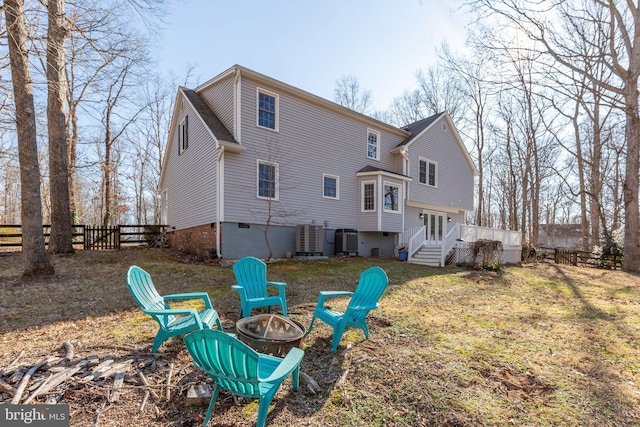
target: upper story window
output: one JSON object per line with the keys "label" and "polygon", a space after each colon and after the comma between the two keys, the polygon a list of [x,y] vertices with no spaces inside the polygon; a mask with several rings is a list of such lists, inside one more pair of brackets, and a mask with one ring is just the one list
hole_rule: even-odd
{"label": "upper story window", "polygon": [[375,211],[375,182],[362,182],[362,211]]}
{"label": "upper story window", "polygon": [[339,177],[323,174],[323,198],[339,199]]}
{"label": "upper story window", "polygon": [[380,147],[379,149],[380,136],[379,132],[368,128],[367,133],[367,157],[372,159],[379,160],[379,155]]}
{"label": "upper story window", "polygon": [[258,190],[257,194],[258,198],[278,200],[278,165],[274,163],[266,162],[258,160],[257,181],[257,186]]}
{"label": "upper story window", "polygon": [[278,108],[279,100],[278,95],[258,88],[257,117],[257,126],[278,131]]}
{"label": "upper story window", "polygon": [[433,187],[437,187],[437,162],[432,161],[425,159],[419,159],[419,182]]}
{"label": "upper story window", "polygon": [[399,185],[389,183],[385,183],[384,188],[384,210],[386,211],[399,212],[399,201],[400,189]]}
{"label": "upper story window", "polygon": [[179,154],[184,151],[188,148],[188,114],[180,123],[178,126],[178,148]]}

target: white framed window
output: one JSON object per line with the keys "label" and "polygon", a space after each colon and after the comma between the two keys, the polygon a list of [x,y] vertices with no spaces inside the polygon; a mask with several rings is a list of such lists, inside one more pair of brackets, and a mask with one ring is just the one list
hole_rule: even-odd
{"label": "white framed window", "polygon": [[376,210],[375,205],[375,199],[376,195],[375,186],[375,181],[366,181],[362,183],[362,193],[361,202],[362,200],[361,210],[364,212],[372,212]]}
{"label": "white framed window", "polygon": [[188,115],[178,124],[178,148],[179,154],[186,150],[188,147]]}
{"label": "white framed window", "polygon": [[258,160],[257,165],[257,197],[262,199],[277,200],[279,196],[278,179],[279,177],[278,164],[275,163]]}
{"label": "white framed window", "polygon": [[400,186],[397,184],[384,182],[384,211],[389,212],[395,212],[399,213],[400,199]]}
{"label": "white framed window", "polygon": [[271,130],[278,131],[279,111],[279,97],[277,94],[258,88],[257,91],[257,126]]}
{"label": "white framed window", "polygon": [[367,129],[367,157],[372,159],[379,160],[380,156],[380,146],[379,148],[380,140],[380,132],[376,131],[372,129]]}
{"label": "white framed window", "polygon": [[438,163],[427,159],[419,158],[419,181],[421,184],[425,184],[432,187],[438,187]]}
{"label": "white framed window", "polygon": [[339,199],[339,177],[327,174],[323,174],[323,197],[331,199]]}

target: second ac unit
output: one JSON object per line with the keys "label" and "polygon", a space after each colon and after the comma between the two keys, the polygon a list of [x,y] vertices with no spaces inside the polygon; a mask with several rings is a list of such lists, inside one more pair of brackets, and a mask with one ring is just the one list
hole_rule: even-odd
{"label": "second ac unit", "polygon": [[323,226],[304,224],[296,226],[296,255],[322,255],[323,251]]}

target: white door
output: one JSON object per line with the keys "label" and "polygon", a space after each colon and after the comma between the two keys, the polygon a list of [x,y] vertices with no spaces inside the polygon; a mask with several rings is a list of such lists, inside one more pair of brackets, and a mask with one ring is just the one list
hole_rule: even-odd
{"label": "white door", "polygon": [[426,234],[425,238],[426,244],[430,244],[435,245],[441,244],[444,235],[445,229],[445,215],[437,212],[430,212],[428,211],[423,213],[424,224],[425,226]]}

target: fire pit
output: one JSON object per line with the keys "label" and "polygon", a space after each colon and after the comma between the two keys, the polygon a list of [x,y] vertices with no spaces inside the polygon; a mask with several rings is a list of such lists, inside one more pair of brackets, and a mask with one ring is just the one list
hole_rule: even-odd
{"label": "fire pit", "polygon": [[257,351],[264,354],[268,354],[279,357],[284,357],[292,347],[296,347],[300,348],[307,329],[301,323],[289,318],[282,317],[274,314],[262,314],[241,319],[236,324],[236,328],[238,339]]}

